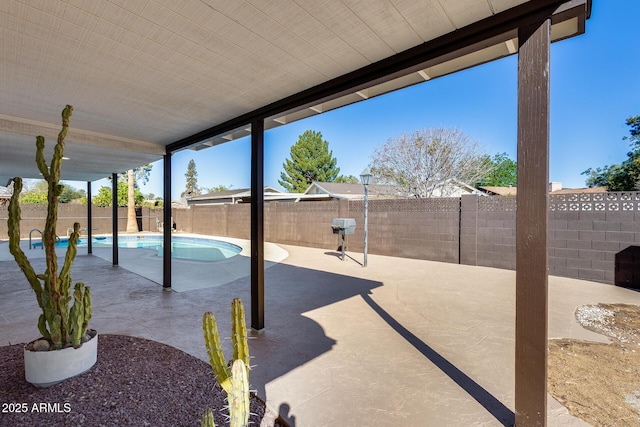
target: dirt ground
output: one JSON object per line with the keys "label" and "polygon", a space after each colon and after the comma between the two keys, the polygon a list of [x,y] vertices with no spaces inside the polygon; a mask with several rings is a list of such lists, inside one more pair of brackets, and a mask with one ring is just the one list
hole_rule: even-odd
{"label": "dirt ground", "polygon": [[549,345],[548,388],[551,395],[568,408],[569,412],[595,426],[640,426],[640,306],[624,304],[599,304],[579,307],[576,311],[576,318],[583,327],[611,338],[612,343],[606,344],[566,339],[550,340]]}

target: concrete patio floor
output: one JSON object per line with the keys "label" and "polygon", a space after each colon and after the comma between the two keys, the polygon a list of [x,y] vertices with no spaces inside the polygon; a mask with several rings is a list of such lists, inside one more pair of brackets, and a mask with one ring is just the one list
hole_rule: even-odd
{"label": "concrete patio floor", "polygon": [[[353,257],[341,262],[336,251],[280,245],[290,256],[265,270],[265,332],[252,338],[249,343],[255,366],[250,374],[251,385],[293,426],[508,426],[513,420],[514,397],[515,273],[511,271],[372,255],[365,269],[358,262],[363,254],[348,254]],[[250,293],[248,269],[236,279],[223,285],[180,292],[165,291],[156,283],[96,256],[83,255],[80,250],[72,272],[74,281],[84,281],[93,288],[93,326],[102,334],[121,334],[142,337],[168,344],[204,360],[208,360],[201,332],[201,316],[206,310],[215,312],[222,335],[230,330],[230,301],[237,296],[243,299],[249,317]],[[640,303],[640,293],[592,282],[550,276],[549,313],[549,338],[575,338],[606,342],[606,338],[583,329],[572,315],[579,305],[606,302]],[[13,261],[0,261],[0,345],[31,341],[37,335],[36,322],[39,313],[33,293]],[[587,424],[569,415],[561,405],[549,396],[548,425],[553,426],[582,426]],[[199,264],[204,269],[215,275],[215,265]],[[0,252],[8,250],[6,243],[0,243]],[[192,264],[180,274],[196,268]],[[43,260],[33,261],[42,268]]]}

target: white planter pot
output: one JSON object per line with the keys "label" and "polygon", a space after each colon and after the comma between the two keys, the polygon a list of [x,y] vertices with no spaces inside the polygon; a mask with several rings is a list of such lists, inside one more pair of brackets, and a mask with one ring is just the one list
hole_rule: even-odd
{"label": "white planter pot", "polygon": [[59,350],[47,351],[30,351],[25,348],[24,352],[25,374],[26,381],[39,388],[45,388],[81,374],[89,370],[97,362],[97,354],[98,336],[96,332],[94,337],[77,348],[71,347]]}

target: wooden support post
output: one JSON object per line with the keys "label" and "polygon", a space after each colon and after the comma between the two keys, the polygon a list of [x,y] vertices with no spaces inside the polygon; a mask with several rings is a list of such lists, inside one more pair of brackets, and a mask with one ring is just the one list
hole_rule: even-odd
{"label": "wooden support post", "polygon": [[515,364],[515,409],[517,426],[546,426],[547,406],[547,334],[548,292],[548,257],[547,250],[548,230],[547,225],[548,213],[549,151],[549,107],[550,19],[545,19],[538,24],[519,29],[518,86],[518,144],[517,148],[518,180],[516,229],[516,337]]}
{"label": "wooden support post", "polygon": [[251,124],[251,329],[261,332],[265,327],[264,322],[264,120],[254,120]]}
{"label": "wooden support post", "polygon": [[112,264],[117,266],[119,262],[118,257],[118,193],[117,189],[118,179],[118,174],[112,172]]}
{"label": "wooden support post", "polygon": [[171,154],[166,154],[164,157],[163,173],[164,177],[163,196],[164,203],[163,208],[163,288],[171,288],[172,284],[172,270],[171,247],[172,218],[171,195]]}

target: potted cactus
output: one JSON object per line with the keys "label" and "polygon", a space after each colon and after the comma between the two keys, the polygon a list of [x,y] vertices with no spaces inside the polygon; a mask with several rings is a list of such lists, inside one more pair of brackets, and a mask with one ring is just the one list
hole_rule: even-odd
{"label": "potted cactus", "polygon": [[22,179],[18,177],[13,178],[13,192],[9,206],[8,227],[10,251],[36,295],[37,302],[42,311],[37,325],[42,338],[28,344],[24,351],[26,380],[38,387],[47,387],[89,370],[97,361],[97,331],[87,329],[92,314],[90,288],[81,283],[76,283],[72,294],[70,271],[75,258],[80,225],[75,222],[74,230],[69,239],[64,263],[58,272],[58,259],[55,251],[58,198],[64,187],[59,183],[66,136],[73,107],[67,104],[62,113],[62,128],[59,134],[50,166],[47,166],[44,156],[45,139],[41,136],[36,137],[36,162],[39,170],[48,184],[48,202],[46,223],[43,235],[43,243],[46,259],[46,268],[43,274],[37,274],[20,246],[20,223],[21,217],[19,198],[22,187]]}

